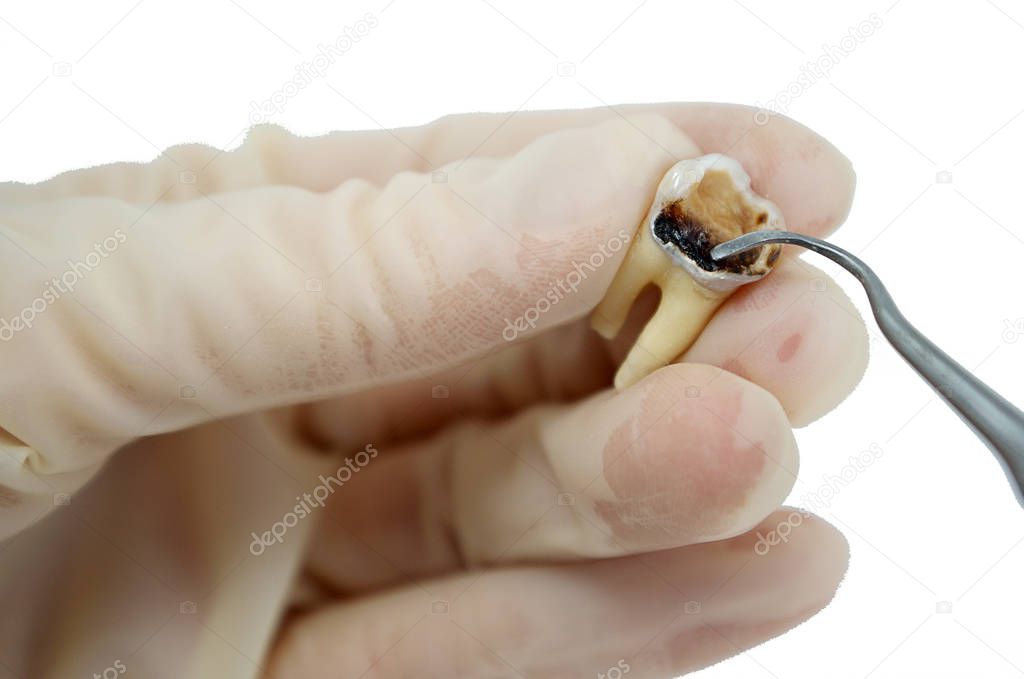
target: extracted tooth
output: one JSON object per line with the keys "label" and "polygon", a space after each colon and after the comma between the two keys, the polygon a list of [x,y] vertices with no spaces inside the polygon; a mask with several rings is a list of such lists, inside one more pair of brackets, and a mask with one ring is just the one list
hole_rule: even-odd
{"label": "extracted tooth", "polygon": [[675,164],[661,181],[653,203],[607,293],[592,315],[592,325],[604,338],[614,337],[620,330],[638,294],[649,284],[657,285],[662,292],[658,308],[641,333],[615,376],[615,387],[626,388],[679,356],[691,345],[720,304],[740,285],[757,280],[770,272],[782,249],[777,245],[768,245],[716,262],[709,253],[715,245],[758,229],[785,229],[784,220],[776,205],[751,191],[749,178],[737,161],[721,154],[711,154]]}

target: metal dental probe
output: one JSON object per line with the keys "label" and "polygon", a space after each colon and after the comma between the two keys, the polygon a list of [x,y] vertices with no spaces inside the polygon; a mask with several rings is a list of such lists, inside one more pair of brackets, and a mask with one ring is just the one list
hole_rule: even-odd
{"label": "metal dental probe", "polygon": [[711,250],[711,258],[718,261],[767,243],[781,243],[801,246],[822,255],[843,267],[857,278],[864,288],[879,328],[894,348],[961,418],[990,449],[1001,463],[1018,501],[1024,508],[1024,413],[957,363],[907,321],[876,274],[858,257],[824,240],[787,231],[755,231],[718,245]]}

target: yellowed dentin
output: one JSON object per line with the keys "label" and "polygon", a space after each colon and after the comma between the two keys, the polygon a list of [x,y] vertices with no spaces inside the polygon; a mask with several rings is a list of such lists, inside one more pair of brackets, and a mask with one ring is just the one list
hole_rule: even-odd
{"label": "yellowed dentin", "polygon": [[672,203],[673,206],[685,206],[686,211],[696,219],[707,226],[710,231],[726,240],[736,237],[750,230],[751,225],[762,223],[767,219],[767,214],[758,211],[746,201],[736,187],[728,173],[720,170],[708,170],[687,198]]}
{"label": "yellowed dentin", "polygon": [[754,230],[784,228],[783,218],[774,204],[750,190],[750,180],[737,161],[716,153],[681,162],[672,167],[661,181],[654,201],[608,291],[592,315],[592,325],[599,334],[610,339],[619,333],[638,294],[651,283],[661,289],[661,300],[653,317],[647,322],[615,376],[615,388],[625,388],[677,358],[692,344],[717,308],[738,286],[769,273],[781,250],[778,245],[765,246],[717,263],[709,256],[715,245]]}

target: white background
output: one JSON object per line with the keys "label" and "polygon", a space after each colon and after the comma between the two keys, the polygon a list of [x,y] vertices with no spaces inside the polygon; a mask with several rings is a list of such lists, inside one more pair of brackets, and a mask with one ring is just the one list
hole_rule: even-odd
{"label": "white background", "polygon": [[[803,67],[842,43],[850,28],[876,14],[882,24],[819,80],[798,86],[786,113],[824,134],[853,160],[859,180],[854,210],[834,241],[861,255],[879,272],[908,316],[952,355],[1012,400],[1024,404],[1024,297],[1021,292],[1024,222],[1019,164],[1024,142],[1024,7],[1009,0],[948,2],[718,2],[538,3],[474,0],[424,3],[406,0],[353,3],[126,0],[102,3],[1,3],[0,8],[0,179],[41,180],[61,170],[118,160],[148,160],[169,145],[191,140],[232,147],[241,141],[252,105],[281,88],[301,63],[370,11],[379,23],[318,80],[295,96],[273,120],[299,133],[418,124],[448,112],[602,106],[633,102],[703,100],[765,104],[797,79]],[[1021,609],[1024,598],[1024,519],[991,455],[903,364],[871,324],[872,360],[861,387],[838,411],[799,433],[803,470],[791,502],[821,490],[855,454],[877,445],[879,459],[841,486],[823,514],[846,533],[853,549],[850,570],[832,606],[785,637],[703,672],[706,677],[1013,677],[1024,674]],[[863,295],[850,278],[816,260],[837,276],[866,315]]]}

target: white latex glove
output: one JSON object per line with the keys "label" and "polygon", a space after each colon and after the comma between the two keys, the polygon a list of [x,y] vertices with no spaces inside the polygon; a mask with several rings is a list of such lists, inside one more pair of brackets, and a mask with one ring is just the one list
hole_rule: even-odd
{"label": "white latex glove", "polygon": [[[792,431],[831,410],[855,385],[866,363],[866,335],[857,313],[836,285],[808,264],[785,258],[768,280],[742,289],[724,305],[683,359],[619,394],[608,387],[632,334],[609,344],[590,330],[586,317],[607,287],[663,173],[678,159],[718,150],[741,160],[759,192],[780,206],[791,229],[824,236],[844,220],[855,183],[848,161],[820,137],[784,118],[758,127],[749,108],[701,104],[449,117],[420,128],[296,138],[275,127],[260,127],[234,152],[182,145],[146,165],[121,164],[71,172],[37,185],[0,184],[0,531],[0,602],[0,677],[389,677],[594,676],[667,677],[711,664],[791,628],[829,602],[847,565],[847,543],[825,522],[778,508],[795,480],[797,453]],[[788,537],[765,550],[758,540],[786,524]]]}

